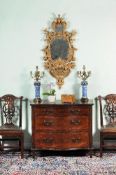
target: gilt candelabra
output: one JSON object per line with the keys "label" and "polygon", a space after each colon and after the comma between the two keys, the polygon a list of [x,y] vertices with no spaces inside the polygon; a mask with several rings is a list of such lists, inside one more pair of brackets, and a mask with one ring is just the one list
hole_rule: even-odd
{"label": "gilt candelabra", "polygon": [[40,83],[41,79],[42,77],[43,79],[44,73],[45,72],[40,72],[38,68],[38,66],[36,66],[36,70],[33,74],[32,71],[30,73],[33,80],[34,78],[35,95],[35,97],[33,101],[35,102],[33,103],[40,103],[41,101],[40,95],[40,91],[41,81]]}
{"label": "gilt candelabra", "polygon": [[81,101],[83,102],[87,102],[88,101],[87,92],[87,84],[88,86],[87,78],[89,78],[91,74],[91,71],[86,71],[86,68],[84,64],[82,69],[84,70],[80,71],[77,71],[77,75],[82,81],[81,80],[82,92],[82,96]]}

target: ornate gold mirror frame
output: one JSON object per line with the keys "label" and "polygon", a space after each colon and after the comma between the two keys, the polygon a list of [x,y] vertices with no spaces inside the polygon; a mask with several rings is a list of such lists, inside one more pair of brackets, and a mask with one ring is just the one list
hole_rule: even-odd
{"label": "ornate gold mirror frame", "polygon": [[59,15],[58,16],[58,17],[54,19],[54,20],[51,24],[51,29],[50,31],[46,29],[44,30],[46,45],[47,46],[43,49],[44,53],[44,65],[46,69],[48,69],[50,74],[54,77],[55,77],[57,82],[56,82],[59,88],[64,84],[64,78],[68,76],[72,68],[74,68],[75,65],[74,60],[75,62],[74,54],[75,50],[77,50],[73,45],[73,37],[76,33],[75,31],[69,32],[66,30],[67,26],[67,24],[65,20]]}

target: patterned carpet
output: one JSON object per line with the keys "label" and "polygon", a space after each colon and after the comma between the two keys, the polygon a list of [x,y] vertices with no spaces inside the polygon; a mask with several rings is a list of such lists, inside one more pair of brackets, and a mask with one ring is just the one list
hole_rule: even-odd
{"label": "patterned carpet", "polygon": [[6,154],[1,153],[3,154],[0,154],[0,175],[116,175],[116,153],[104,153],[103,159],[99,157],[99,153],[95,153],[91,159],[88,155],[84,156],[38,156],[34,159],[27,153],[25,153],[25,157],[24,159],[20,159],[20,155],[17,153],[13,154],[9,153],[4,153]]}

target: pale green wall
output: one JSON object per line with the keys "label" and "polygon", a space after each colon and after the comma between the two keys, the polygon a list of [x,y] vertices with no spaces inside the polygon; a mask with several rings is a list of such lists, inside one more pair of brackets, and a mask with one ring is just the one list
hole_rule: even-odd
{"label": "pale green wall", "polygon": [[[0,0],[0,95],[7,93],[13,93],[17,95],[22,95],[31,99],[34,97],[33,81],[31,79],[29,74],[30,70],[34,71],[36,65],[38,65],[41,70],[44,70],[43,65],[43,54],[42,49],[45,47],[44,42],[43,29],[49,26],[50,21],[55,17],[53,16],[60,14],[64,16],[67,21],[69,21],[69,32],[73,29],[77,31],[76,39],[74,43],[78,50],[75,55],[76,55],[76,67],[72,71],[70,75],[65,79],[65,83],[61,90],[57,90],[57,99],[61,98],[60,97],[61,93],[74,93],[77,97],[81,96],[79,88],[80,80],[76,76],[76,72],[81,69],[84,63],[88,69],[92,71],[92,75],[89,79],[88,92],[88,97],[93,99],[99,94],[116,93],[116,69],[115,71],[116,63],[116,0]],[[31,118],[30,107],[29,105],[28,127],[26,135],[25,145],[29,145],[31,137],[27,135],[31,133]],[[93,109],[93,132],[96,144],[96,125],[95,112]],[[55,81],[48,73],[47,76],[50,81]],[[24,126],[25,129],[25,123]]]}

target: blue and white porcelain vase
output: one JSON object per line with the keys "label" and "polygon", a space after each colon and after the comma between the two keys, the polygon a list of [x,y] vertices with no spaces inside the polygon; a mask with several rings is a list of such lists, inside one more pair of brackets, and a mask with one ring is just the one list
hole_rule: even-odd
{"label": "blue and white porcelain vase", "polygon": [[87,85],[88,85],[87,81],[83,80],[81,83],[82,89],[82,96],[81,101],[83,102],[87,102],[88,101],[87,94]]}
{"label": "blue and white porcelain vase", "polygon": [[34,102],[36,103],[41,102],[40,93],[40,89],[41,83],[39,81],[35,81],[34,83],[35,91],[35,95]]}

